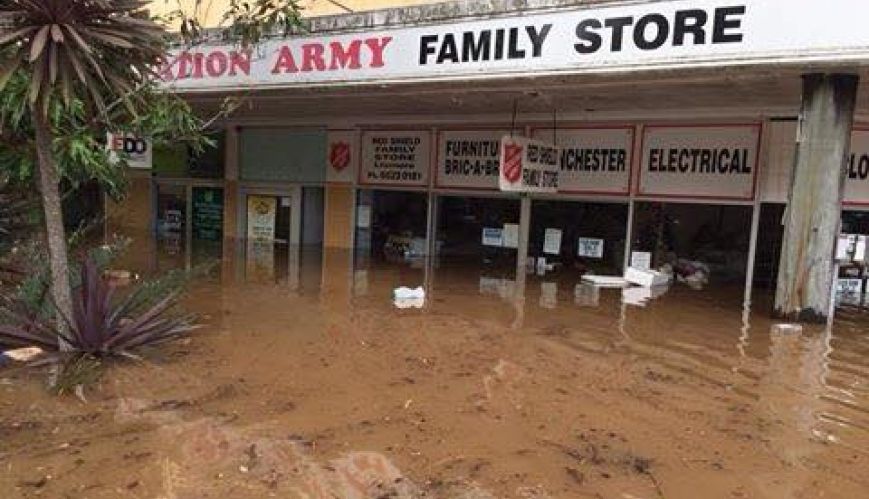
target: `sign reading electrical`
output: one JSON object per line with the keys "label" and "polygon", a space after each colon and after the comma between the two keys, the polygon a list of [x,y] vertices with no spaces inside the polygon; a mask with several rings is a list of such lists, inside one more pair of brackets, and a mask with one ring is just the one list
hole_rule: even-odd
{"label": "sign reading electrical", "polygon": [[767,0],[671,0],[613,6],[577,7],[541,14],[517,13],[513,16],[439,25],[267,41],[252,51],[230,46],[202,46],[174,52],[161,71],[163,80],[180,90],[207,90],[253,86],[281,86],[371,82],[387,79],[396,81],[425,79],[439,76],[485,78],[545,71],[576,73],[718,66],[793,62],[793,53],[820,63],[869,58],[860,12],[865,0],[789,0],[787,24],[781,22],[781,4]]}

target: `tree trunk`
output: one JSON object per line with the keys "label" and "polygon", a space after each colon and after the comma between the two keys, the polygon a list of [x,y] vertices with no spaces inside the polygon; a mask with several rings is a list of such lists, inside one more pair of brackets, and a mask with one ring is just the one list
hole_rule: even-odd
{"label": "tree trunk", "polygon": [[[63,222],[63,215],[59,191],[59,176],[55,166],[52,145],[52,130],[46,118],[35,106],[31,111],[33,119],[37,149],[39,184],[44,212],[51,276],[51,293],[56,309],[56,320],[60,331],[66,333],[69,329],[66,321],[72,319],[72,295],[69,274],[69,265],[66,234]],[[65,341],[58,339],[62,349],[69,348]]]}

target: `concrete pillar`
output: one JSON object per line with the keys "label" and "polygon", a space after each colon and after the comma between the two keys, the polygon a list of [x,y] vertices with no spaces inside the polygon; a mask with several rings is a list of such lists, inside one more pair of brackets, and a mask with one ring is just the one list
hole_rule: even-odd
{"label": "concrete pillar", "polygon": [[240,153],[239,141],[240,137],[240,127],[231,125],[226,128],[225,135],[224,166],[223,251],[222,265],[223,271],[222,275],[227,282],[231,281],[234,274],[237,254],[238,208]]}
{"label": "concrete pillar", "polygon": [[831,310],[832,289],[835,282],[834,267],[834,251],[840,224],[841,207],[844,189],[846,160],[849,152],[858,81],[858,76],[838,74],[810,74],[803,77],[803,94],[796,157],[788,204],[784,222],[784,239],[781,254],[775,304],[775,315],[790,320],[808,322],[826,322]]}

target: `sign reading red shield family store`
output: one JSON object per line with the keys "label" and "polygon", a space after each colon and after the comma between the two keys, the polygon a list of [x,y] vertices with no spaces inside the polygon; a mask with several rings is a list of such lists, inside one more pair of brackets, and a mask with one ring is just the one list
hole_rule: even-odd
{"label": "sign reading red shield family store", "polygon": [[554,193],[558,191],[560,159],[559,147],[524,137],[512,137],[507,135],[502,138],[501,143],[499,186],[501,191],[515,192]]}

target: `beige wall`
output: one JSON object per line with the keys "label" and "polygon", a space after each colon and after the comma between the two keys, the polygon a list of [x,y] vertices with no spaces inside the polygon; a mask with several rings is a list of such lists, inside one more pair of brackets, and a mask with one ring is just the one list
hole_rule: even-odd
{"label": "beige wall", "polygon": [[[336,4],[326,0],[300,0],[303,16],[307,17],[325,15],[347,13],[347,10],[341,8],[338,4],[345,6],[355,12],[403,6],[435,3],[439,0],[336,0]],[[196,18],[206,26],[214,26],[218,24],[230,0],[153,0],[150,7],[151,12],[156,15],[165,15],[178,9],[180,4],[181,8],[186,15]]]}

